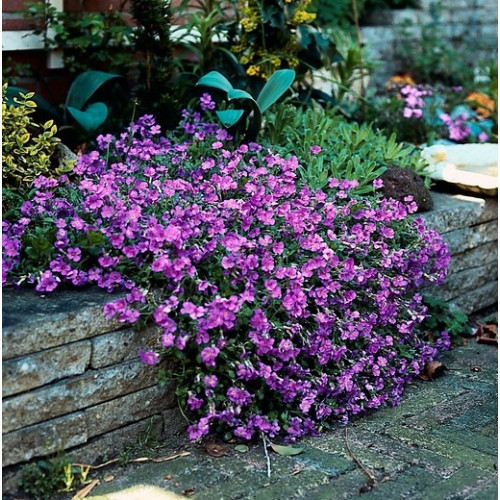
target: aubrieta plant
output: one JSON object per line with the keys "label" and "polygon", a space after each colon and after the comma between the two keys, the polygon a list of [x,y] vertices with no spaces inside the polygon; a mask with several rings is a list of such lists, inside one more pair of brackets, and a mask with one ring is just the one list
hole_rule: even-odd
{"label": "aubrieta plant", "polygon": [[440,85],[433,86],[411,83],[396,84],[389,81],[386,95],[376,98],[371,104],[373,110],[364,118],[369,121],[373,119],[377,125],[388,133],[397,132],[399,141],[406,141],[418,144],[431,144],[437,141],[449,141],[455,143],[478,143],[492,141],[494,122],[490,115],[494,110],[494,102],[486,94],[475,92],[467,94],[461,86],[447,87]]}
{"label": "aubrieta plant", "polygon": [[[260,435],[292,441],[304,435],[316,435],[332,421],[346,422],[350,417],[386,403],[397,404],[407,382],[420,373],[425,363],[450,346],[447,332],[438,332],[430,343],[419,328],[427,313],[418,290],[424,285],[441,283],[445,276],[450,254],[439,235],[411,215],[417,208],[411,199],[405,204],[376,196],[359,198],[350,194],[357,181],[331,178],[323,190],[314,190],[298,180],[299,164],[295,156],[284,157],[256,143],[235,144],[224,129],[202,121],[199,113],[185,112],[181,130],[165,138],[151,116],[143,116],[119,137],[99,136],[99,149],[81,157],[74,170],[79,182],[61,176],[57,179],[37,178],[35,195],[21,206],[18,219],[4,222],[4,281],[33,283],[39,292],[49,292],[62,284],[95,285],[108,291],[123,290],[104,307],[107,317],[134,324],[149,318],[162,328],[162,334],[138,354],[147,365],[158,365],[164,378],[176,379],[179,404],[190,421],[188,433],[194,441],[212,432],[248,440]],[[204,107],[211,107],[205,95]]]}

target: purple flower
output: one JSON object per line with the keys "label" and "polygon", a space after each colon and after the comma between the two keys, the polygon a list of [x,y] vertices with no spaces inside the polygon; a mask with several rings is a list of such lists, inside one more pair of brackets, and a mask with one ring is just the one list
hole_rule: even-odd
{"label": "purple flower", "polygon": [[142,362],[148,365],[153,365],[159,362],[159,354],[158,354],[151,350],[145,351],[141,349],[139,351],[139,356]]}
{"label": "purple flower", "polygon": [[205,365],[209,367],[211,366],[215,366],[215,361],[220,351],[217,347],[205,347],[201,352],[201,357],[202,361]]}
{"label": "purple flower", "polygon": [[212,99],[211,95],[207,93],[203,93],[200,99],[200,106],[202,110],[211,110],[215,109],[216,105],[214,101]]}

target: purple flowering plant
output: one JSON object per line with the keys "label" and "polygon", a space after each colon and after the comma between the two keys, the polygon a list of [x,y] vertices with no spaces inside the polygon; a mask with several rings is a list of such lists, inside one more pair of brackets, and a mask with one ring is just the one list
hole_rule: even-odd
{"label": "purple flowering plant", "polygon": [[372,103],[372,111],[366,119],[372,119],[388,132],[397,132],[398,140],[420,144],[424,143],[431,144],[437,141],[443,141],[453,143],[471,143],[490,142],[494,140],[493,131],[495,124],[491,117],[484,114],[484,107],[479,106],[469,99],[470,95],[480,95],[476,92],[469,95],[461,86],[449,87],[441,85],[435,85],[408,83],[389,83],[385,94],[374,99]]}
{"label": "purple flowering plant", "polygon": [[105,307],[106,316],[128,323],[154,322],[162,332],[138,353],[144,364],[159,366],[163,378],[176,379],[179,403],[189,420],[188,434],[193,441],[215,431],[246,440],[261,434],[293,441],[304,435],[315,435],[334,421],[346,422],[350,417],[385,404],[398,404],[404,388],[440,350],[449,348],[450,340],[445,331],[428,340],[420,327],[427,313],[419,289],[443,281],[449,260],[448,249],[438,234],[412,215],[417,209],[411,198],[405,203],[380,198],[374,185],[373,196],[358,197],[353,193],[358,181],[330,178],[325,188],[314,190],[300,180],[298,160],[256,143],[238,144],[216,124],[203,122],[199,113],[186,111],[179,131],[164,137],[152,116],[143,116],[118,137],[98,136],[98,149],[80,157],[72,177],[36,178],[32,197],[23,203],[17,216],[3,221],[3,283],[32,284],[40,292],[49,292],[63,285],[94,285],[109,292],[120,290]]}

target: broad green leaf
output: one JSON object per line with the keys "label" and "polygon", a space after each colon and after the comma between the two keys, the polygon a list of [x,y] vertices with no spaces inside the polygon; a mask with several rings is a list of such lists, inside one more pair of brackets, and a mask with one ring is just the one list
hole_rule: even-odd
{"label": "broad green leaf", "polygon": [[256,102],[255,101],[251,95],[247,92],[243,90],[239,89],[231,89],[227,94],[227,96],[229,100],[238,99],[248,99],[254,102]]}
{"label": "broad green leaf", "polygon": [[273,451],[283,456],[290,456],[297,455],[303,452],[304,448],[296,448],[288,446],[273,444],[275,443],[271,443],[271,447]]}
{"label": "broad green leaf", "polygon": [[242,110],[226,110],[222,111],[216,111],[217,116],[221,121],[224,127],[230,127],[237,123],[243,115],[244,111]]}
{"label": "broad green leaf", "polygon": [[229,81],[223,75],[216,71],[211,71],[199,79],[196,85],[202,85],[215,88],[228,92],[234,88]]}
{"label": "broad green leaf", "polygon": [[73,82],[69,90],[66,102],[67,107],[75,108],[78,110],[82,110],[87,102],[100,87],[107,82],[113,79],[119,79],[124,78],[120,75],[98,71],[90,70],[80,74]]}
{"label": "broad green leaf", "polygon": [[275,72],[266,83],[258,97],[257,102],[262,113],[278,100],[290,87],[294,80],[295,76],[295,71],[290,69],[283,69]]}
{"label": "broad green leaf", "polygon": [[106,121],[108,114],[108,107],[103,103],[99,102],[90,104],[84,111],[71,107],[67,107],[67,110],[77,122],[85,131],[90,132],[95,130]]}

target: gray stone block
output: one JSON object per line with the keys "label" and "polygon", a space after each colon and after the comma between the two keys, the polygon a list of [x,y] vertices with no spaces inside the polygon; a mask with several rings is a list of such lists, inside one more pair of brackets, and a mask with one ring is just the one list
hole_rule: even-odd
{"label": "gray stone block", "polygon": [[449,267],[449,275],[452,275],[461,271],[468,269],[480,268],[482,266],[498,261],[498,241],[493,241],[480,245],[477,247],[464,252],[453,255]]}
{"label": "gray stone block", "polygon": [[444,240],[447,244],[452,255],[466,251],[477,247],[483,244],[496,241],[498,240],[498,221],[492,221],[472,227],[466,227],[449,232],[442,235]]}
{"label": "gray stone block", "polygon": [[451,300],[450,304],[468,314],[469,314],[494,305],[498,302],[498,282],[497,280],[491,281],[467,293],[461,295],[455,299]]}
{"label": "gray stone block", "polygon": [[479,288],[490,281],[496,280],[498,276],[497,262],[490,262],[489,264],[479,267],[468,269],[449,275],[443,284],[438,288],[440,297],[447,301],[457,298]]}
{"label": "gray stone block", "polygon": [[116,320],[107,320],[103,313],[103,306],[109,301],[119,297],[105,293],[100,290],[90,289],[79,290],[77,294],[64,291],[56,291],[46,296],[38,294],[32,290],[19,290],[10,288],[3,291],[2,296],[3,302],[2,307],[3,315],[2,356],[3,360],[21,356],[49,348],[92,337],[99,334],[115,330],[123,325]]}
{"label": "gray stone block", "polygon": [[153,338],[158,339],[161,335],[161,328],[156,326],[152,326],[138,331],[133,328],[127,328],[97,336],[92,338],[92,353],[90,363],[90,368],[97,369],[132,359],[137,358],[137,353],[140,348],[144,348],[147,342]]}
{"label": "gray stone block", "polygon": [[2,367],[2,375],[3,379],[2,390],[3,397],[9,396],[45,385],[51,382],[71,376],[82,374],[89,365],[91,349],[91,342],[86,340],[42,351],[37,353],[3,362]]}
{"label": "gray stone block", "polygon": [[75,463],[98,464],[118,457],[121,452],[127,447],[135,444],[140,434],[145,433],[148,428],[152,427],[152,435],[159,438],[163,431],[163,418],[159,415],[151,415],[146,419],[142,420],[90,439],[84,444],[67,450],[67,452],[72,458]]}
{"label": "gray stone block", "polygon": [[23,462],[28,461],[35,457],[46,456],[61,450],[79,445],[87,441],[86,423],[82,412],[78,412],[35,425],[22,428],[2,435],[3,444],[2,465],[4,467]]}
{"label": "gray stone block", "polygon": [[174,390],[170,383],[162,388],[156,385],[92,407],[85,410],[84,414],[87,425],[87,433],[90,438],[99,435],[104,434],[128,424],[139,421],[152,415],[159,413],[168,408],[172,408],[175,403]]}
{"label": "gray stone block", "polygon": [[3,432],[9,432],[30,425],[74,412],[156,384],[157,380],[157,370],[153,367],[148,367],[138,360],[123,363],[106,369],[91,371],[79,376],[33,391],[4,399],[2,405]]}
{"label": "gray stone block", "polygon": [[427,226],[437,230],[441,235],[457,229],[473,225],[480,221],[482,216],[483,212],[489,213],[490,208],[486,209],[486,201],[481,198],[462,195],[452,195],[433,191],[432,196],[434,204],[434,210],[421,214],[421,216],[425,221]]}

